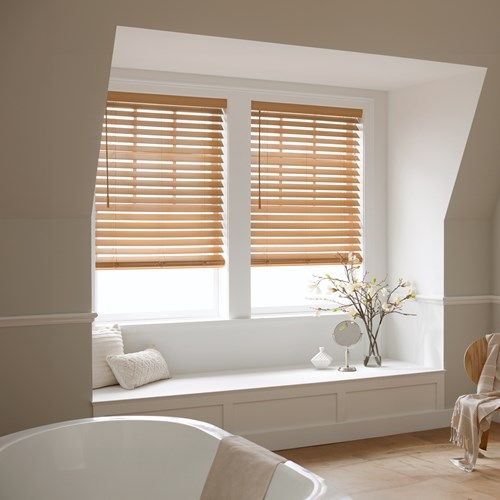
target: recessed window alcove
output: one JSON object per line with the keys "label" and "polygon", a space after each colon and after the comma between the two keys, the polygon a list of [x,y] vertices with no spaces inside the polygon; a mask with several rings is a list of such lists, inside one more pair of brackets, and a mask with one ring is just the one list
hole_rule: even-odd
{"label": "recessed window alcove", "polygon": [[[433,426],[437,418],[444,421],[446,382],[443,343],[443,223],[485,75],[485,69],[470,66],[315,48],[130,28],[117,27],[109,87],[110,91],[226,99],[224,148],[224,266],[208,277],[191,277],[194,286],[207,287],[203,311],[197,310],[185,287],[186,301],[175,306],[182,314],[170,313],[167,295],[154,311],[144,308],[133,311],[106,308],[121,292],[112,277],[97,274],[95,294],[99,322],[119,322],[122,326],[126,352],[154,345],[163,352],[176,379],[159,383],[129,393],[114,387],[94,390],[94,415],[142,413],[173,415],[204,419],[275,448],[307,445],[366,436],[360,423],[368,418],[378,422],[372,434],[391,433],[397,416],[405,415],[397,432]],[[411,279],[420,295],[410,310],[417,315],[386,323],[382,336],[382,352],[387,365],[380,370],[361,369],[349,380],[347,374],[311,372],[306,363],[322,345],[340,362],[342,353],[334,344],[330,333],[343,316],[337,314],[314,318],[304,282],[308,266],[297,266],[286,273],[273,266],[255,272],[251,266],[252,140],[252,101],[357,109],[362,112],[362,140],[360,148],[360,241],[364,267],[372,276]],[[385,403],[386,413],[376,415],[370,411],[374,390]],[[144,297],[152,290],[161,294],[161,279],[150,286],[142,277],[140,283]],[[352,349],[353,360],[359,363],[367,347],[363,341]],[[264,294],[267,283],[272,291],[266,300],[255,299]],[[293,429],[310,429],[295,439]]]}

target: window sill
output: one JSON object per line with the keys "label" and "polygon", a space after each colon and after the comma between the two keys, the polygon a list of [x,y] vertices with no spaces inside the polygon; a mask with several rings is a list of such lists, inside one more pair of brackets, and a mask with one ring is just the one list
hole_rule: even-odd
{"label": "window sill", "polygon": [[[188,324],[192,324],[212,322],[243,322],[252,321],[297,319],[306,320],[312,319],[317,321],[318,317],[314,313],[308,312],[292,312],[280,313],[262,313],[254,314],[249,318],[232,318],[213,317],[173,318],[148,318],[126,319],[120,319],[119,317],[102,320],[98,316],[94,322],[94,325],[99,328],[112,324],[117,324],[127,326],[159,325]],[[340,321],[348,318],[347,314],[336,312],[330,313],[322,313],[321,317],[327,316],[330,317],[337,317]]]}

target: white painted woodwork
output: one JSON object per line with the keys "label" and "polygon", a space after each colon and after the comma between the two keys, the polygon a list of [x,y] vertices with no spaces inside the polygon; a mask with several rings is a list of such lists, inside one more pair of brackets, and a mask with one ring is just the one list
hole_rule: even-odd
{"label": "white painted woodwork", "polygon": [[321,370],[301,366],[182,375],[128,391],[116,386],[93,390],[94,416],[121,415],[157,415],[186,417],[209,422],[233,433],[242,435],[262,445],[274,449],[303,446],[418,430],[440,426],[450,415],[443,408],[443,395],[444,371],[395,361],[385,361],[383,368],[366,368],[360,365],[355,373],[341,373],[336,368]]}
{"label": "white painted woodwork", "polygon": [[22,315],[10,316],[6,316],[0,317],[0,327],[12,327],[35,326],[45,325],[68,324],[87,324],[92,323],[97,316],[97,313],[61,313],[57,314]]}
{"label": "white painted woodwork", "polygon": [[336,394],[326,394],[313,396],[293,397],[291,395],[287,398],[283,398],[235,403],[233,406],[235,422],[239,433],[257,432],[278,429],[299,427],[307,425],[330,424],[336,422]]}
{"label": "white painted woodwork", "polygon": [[436,409],[437,405],[437,384],[422,384],[418,385],[384,388],[375,388],[348,393],[346,396],[345,406],[347,411],[347,420],[356,420],[415,412],[428,411]]}

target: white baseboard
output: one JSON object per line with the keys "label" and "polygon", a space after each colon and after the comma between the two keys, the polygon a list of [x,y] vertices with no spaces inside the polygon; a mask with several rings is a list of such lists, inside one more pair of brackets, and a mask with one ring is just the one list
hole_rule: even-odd
{"label": "white baseboard", "polygon": [[279,450],[311,446],[398,434],[449,427],[452,413],[452,409],[425,412],[356,421],[342,422],[320,426],[316,426],[288,429],[277,429],[272,431],[242,434],[246,438],[271,450]]}

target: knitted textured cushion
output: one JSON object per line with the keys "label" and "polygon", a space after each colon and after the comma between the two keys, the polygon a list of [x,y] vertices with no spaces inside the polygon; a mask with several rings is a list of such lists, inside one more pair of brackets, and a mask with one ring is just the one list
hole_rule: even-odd
{"label": "knitted textured cushion", "polygon": [[170,376],[167,364],[161,353],[152,347],[143,351],[119,355],[107,355],[107,361],[117,380],[121,387],[125,389],[132,389],[159,380],[170,378]]}
{"label": "knitted textured cushion", "polygon": [[92,334],[92,380],[94,389],[101,387],[112,385],[116,385],[117,381],[106,360],[107,355],[119,355],[124,353],[124,349],[121,331],[119,325],[114,325],[111,327],[107,327],[96,330]]}

